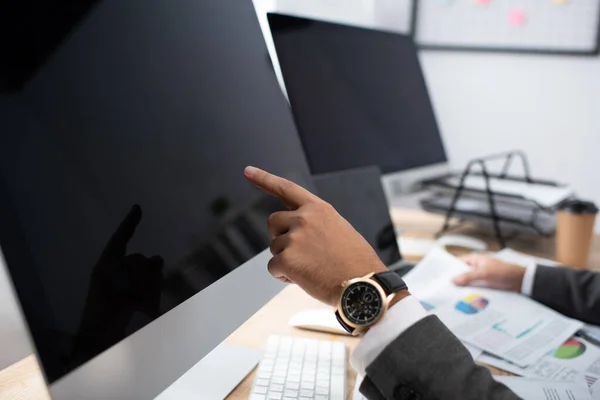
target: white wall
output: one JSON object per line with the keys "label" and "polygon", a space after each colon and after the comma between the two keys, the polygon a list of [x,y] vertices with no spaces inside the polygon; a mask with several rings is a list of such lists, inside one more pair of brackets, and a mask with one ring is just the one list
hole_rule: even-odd
{"label": "white wall", "polygon": [[[572,185],[578,195],[600,203],[600,57],[571,57],[461,52],[421,51],[420,58],[451,165],[454,169],[461,169],[470,158],[506,150],[521,149],[528,153],[534,176],[559,180]],[[406,2],[386,0],[278,0],[277,5],[280,11],[369,26],[406,31]],[[600,220],[597,227],[600,232]]]}
{"label": "white wall", "polygon": [[600,113],[600,58],[515,55],[422,51],[420,57],[452,167],[461,168],[470,158],[503,150],[522,149],[528,153],[534,176],[556,179],[573,185],[579,195],[591,199],[600,204]]}

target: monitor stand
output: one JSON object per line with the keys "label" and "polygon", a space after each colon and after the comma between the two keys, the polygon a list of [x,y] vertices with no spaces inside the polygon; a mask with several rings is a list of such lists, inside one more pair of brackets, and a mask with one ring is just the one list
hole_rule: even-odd
{"label": "monitor stand", "polygon": [[261,359],[262,353],[258,350],[222,343],[201,360],[158,396],[154,400],[222,400],[251,372]]}

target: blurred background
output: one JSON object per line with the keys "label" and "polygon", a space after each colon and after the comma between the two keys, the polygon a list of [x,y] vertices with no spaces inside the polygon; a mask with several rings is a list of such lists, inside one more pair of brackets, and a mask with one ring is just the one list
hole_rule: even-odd
{"label": "blurred background", "polygon": [[[600,203],[599,167],[600,129],[600,58],[596,55],[598,15],[596,1],[546,0],[533,3],[515,0],[433,0],[419,3],[437,7],[440,15],[455,13],[467,8],[469,13],[461,16],[459,28],[475,27],[468,39],[481,48],[505,38],[511,47],[507,52],[435,49],[420,47],[419,57],[446,151],[452,170],[461,170],[471,158],[519,148],[528,154],[534,176],[569,183],[580,197]],[[413,2],[408,0],[254,0],[270,52],[274,54],[265,12],[270,11],[404,33],[410,33]],[[498,22],[496,38],[478,38],[478,18],[486,15]],[[527,34],[519,33],[536,27],[540,25],[540,42],[551,51],[547,54],[537,54],[529,49],[537,45],[527,46]],[[416,39],[419,46],[419,31],[426,35],[440,22],[435,15],[426,16],[422,7]],[[564,23],[553,25],[552,15],[566,15]],[[574,8],[586,6],[595,7],[587,10]],[[596,223],[596,231],[600,233],[600,224]]]}

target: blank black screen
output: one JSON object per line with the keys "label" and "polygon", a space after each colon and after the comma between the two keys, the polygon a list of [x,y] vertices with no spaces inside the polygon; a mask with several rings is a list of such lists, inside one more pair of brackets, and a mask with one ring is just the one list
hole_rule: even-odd
{"label": "blank black screen", "polygon": [[[54,7],[40,31],[9,37],[10,52],[27,56],[5,65],[1,82],[13,82],[0,100],[0,244],[48,380],[52,382],[159,317],[220,278],[267,247],[271,240],[266,224],[268,214],[279,208],[278,201],[265,197],[244,179],[243,167],[254,164],[308,186],[309,172],[290,112],[267,57],[267,51],[251,1],[127,0],[105,0],[72,10],[73,1]],[[29,1],[30,7],[6,8],[17,22],[38,20],[43,1]]]}
{"label": "blank black screen", "polygon": [[403,35],[269,13],[269,21],[288,96],[312,173],[319,174],[378,164],[384,174],[447,161],[446,156],[413,41],[410,37]]}

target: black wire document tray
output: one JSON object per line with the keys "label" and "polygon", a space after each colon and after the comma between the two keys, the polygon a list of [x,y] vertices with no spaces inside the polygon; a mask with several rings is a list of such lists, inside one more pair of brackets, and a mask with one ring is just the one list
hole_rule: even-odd
{"label": "black wire document tray", "polygon": [[[446,220],[439,235],[455,227],[450,226],[451,218],[456,217],[462,221],[466,220],[493,225],[496,237],[501,247],[506,246],[506,232],[511,231],[528,231],[547,237],[555,234],[555,211],[559,204],[566,199],[572,197],[573,193],[570,187],[552,181],[532,178],[526,155],[519,150],[471,160],[461,174],[451,174],[427,181],[423,183],[426,188],[433,192],[432,196],[422,199],[421,204],[424,210],[446,215]],[[514,158],[520,159],[523,166],[523,176],[508,175]],[[490,172],[490,166],[493,162],[502,164],[500,172]]]}

